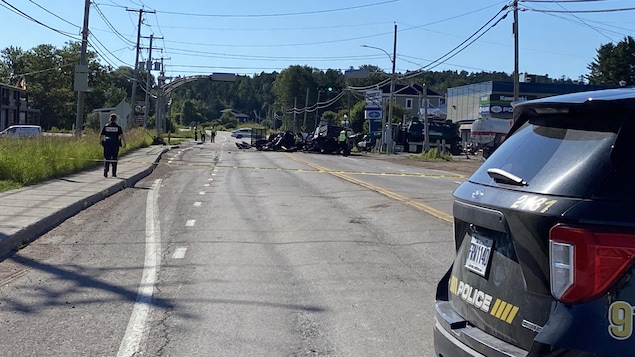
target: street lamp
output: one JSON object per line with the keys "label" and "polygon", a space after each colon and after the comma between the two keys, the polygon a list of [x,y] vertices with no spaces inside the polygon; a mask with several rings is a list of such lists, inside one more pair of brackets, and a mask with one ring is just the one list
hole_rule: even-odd
{"label": "street lamp", "polygon": [[[379,50],[385,53],[389,58],[392,64],[392,70],[390,78],[389,108],[388,111],[388,123],[390,123],[390,128],[392,133],[392,126],[393,104],[393,99],[395,83],[396,42],[396,24],[395,27],[395,52],[392,56],[386,51],[381,48],[367,45],[362,45],[362,47],[370,48]],[[387,145],[388,137],[386,133],[387,120],[385,116],[382,116],[382,130],[381,141],[382,145],[381,150],[384,151],[384,145]]]}

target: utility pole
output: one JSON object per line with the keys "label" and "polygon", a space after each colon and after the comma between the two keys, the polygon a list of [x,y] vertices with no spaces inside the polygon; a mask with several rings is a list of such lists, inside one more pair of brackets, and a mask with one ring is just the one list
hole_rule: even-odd
{"label": "utility pole", "polygon": [[308,104],[309,88],[307,88],[306,92],[305,101],[304,114],[303,127],[303,131],[304,131],[308,130],[306,128],[307,114],[308,114],[307,110]]}
{"label": "utility pole", "polygon": [[165,100],[164,89],[166,79],[173,79],[170,77],[165,77],[164,68],[164,59],[165,58],[161,57],[160,68],[160,73],[157,79],[157,108],[156,112],[155,125],[157,132],[157,137],[161,137],[162,132],[167,132],[167,123],[164,112]]}
{"label": "utility pole", "polygon": [[384,138],[386,146],[392,146],[392,127],[393,105],[394,98],[395,80],[396,59],[397,37],[397,25],[395,22],[394,27],[394,40],[393,47],[392,66],[390,86],[389,105],[387,125],[388,128],[382,128],[384,131],[388,129],[388,135],[384,134]]}
{"label": "utility pole", "polygon": [[427,111],[428,105],[427,89],[427,85],[425,82],[423,85],[423,89],[424,111],[424,151],[428,150],[430,146],[429,135],[429,126],[428,109]]}
{"label": "utility pole", "polygon": [[321,91],[318,87],[317,94],[317,98],[315,116],[315,124],[314,129],[317,128],[318,124],[318,117],[319,107],[320,95]]}
{"label": "utility pole", "polygon": [[297,97],[298,96],[294,97],[294,102],[293,119],[293,131],[296,132],[296,123],[297,105]]}
{"label": "utility pole", "polygon": [[88,88],[88,72],[86,56],[89,30],[88,29],[89,18],[90,0],[85,0],[84,17],[82,33],[82,40],[80,58],[80,62],[75,71],[74,87],[77,92],[77,109],[75,127],[75,136],[80,137],[82,132],[84,109],[84,95]]}
{"label": "utility pole", "polygon": [[143,9],[136,10],[132,9],[126,9],[126,11],[137,12],[139,13],[138,23],[137,40],[136,47],[135,66],[133,72],[132,88],[131,101],[132,112],[128,127],[132,127],[136,111],[136,93],[137,81],[139,72],[138,68],[139,64],[140,44],[141,36],[141,31],[142,17],[144,12],[151,13],[157,13],[154,11],[147,11]]}
{"label": "utility pole", "polygon": [[514,21],[513,25],[514,45],[514,79],[513,98],[514,102],[519,100],[519,44],[518,21],[518,0],[514,0],[513,7],[514,5]]}
{"label": "utility pole", "polygon": [[[153,41],[154,37],[152,33],[149,37],[150,41],[148,60],[146,63],[146,72],[147,72],[145,96],[144,124],[144,128],[146,128],[148,123],[148,118],[150,106],[150,101],[149,101],[151,89],[153,84],[151,70],[153,69],[152,60]],[[155,124],[156,127],[156,121]]]}

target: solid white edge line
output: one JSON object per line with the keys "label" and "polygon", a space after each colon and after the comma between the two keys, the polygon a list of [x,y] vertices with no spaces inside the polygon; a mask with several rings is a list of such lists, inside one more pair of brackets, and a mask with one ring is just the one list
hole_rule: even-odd
{"label": "solid white edge line", "polygon": [[146,202],[146,230],[144,267],[136,301],[133,307],[130,319],[120,346],[117,356],[122,357],[134,356],[138,351],[140,344],[151,307],[151,303],[156,279],[161,262],[161,241],[160,224],[158,210],[158,190],[161,183],[161,179],[155,180],[151,190],[148,190],[148,194]]}

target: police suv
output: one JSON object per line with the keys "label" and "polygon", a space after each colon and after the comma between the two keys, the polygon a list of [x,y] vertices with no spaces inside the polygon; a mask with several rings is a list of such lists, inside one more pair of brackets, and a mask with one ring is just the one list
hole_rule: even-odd
{"label": "police suv", "polygon": [[440,357],[473,356],[635,356],[635,264],[635,88],[622,88],[556,96],[519,103],[514,107],[514,123],[506,139],[470,178],[455,190],[453,208],[456,255],[453,264],[437,286],[434,338],[436,355]]}

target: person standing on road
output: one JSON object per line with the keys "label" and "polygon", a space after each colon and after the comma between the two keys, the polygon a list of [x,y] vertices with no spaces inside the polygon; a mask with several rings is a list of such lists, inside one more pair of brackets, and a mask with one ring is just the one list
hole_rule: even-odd
{"label": "person standing on road", "polygon": [[340,145],[340,150],[341,150],[344,157],[348,156],[350,152],[347,141],[348,140],[347,133],[346,129],[342,129],[339,134],[338,140]]}
{"label": "person standing on road", "polygon": [[205,128],[203,127],[201,127],[201,131],[200,134],[202,142],[205,143],[206,135]]}
{"label": "person standing on road", "polygon": [[215,141],[216,131],[215,127],[212,127],[211,132],[211,142],[214,143]]}
{"label": "person standing on road", "polygon": [[197,141],[198,141],[198,130],[196,126],[194,128],[194,140]]}
{"label": "person standing on road", "polygon": [[113,113],[109,118],[109,123],[102,128],[100,135],[100,142],[103,147],[104,163],[104,177],[107,177],[112,162],[112,176],[117,177],[117,163],[119,147],[125,147],[125,142],[123,130],[117,123],[117,115]]}

